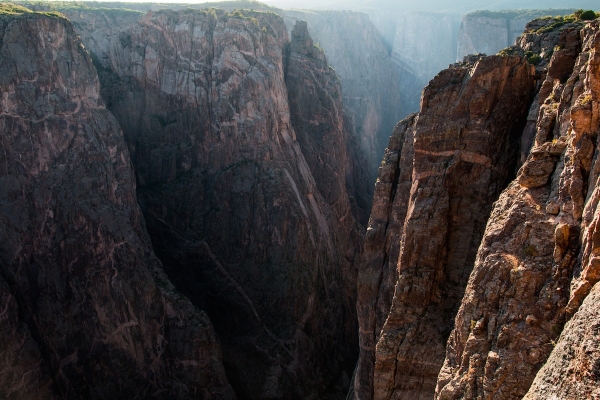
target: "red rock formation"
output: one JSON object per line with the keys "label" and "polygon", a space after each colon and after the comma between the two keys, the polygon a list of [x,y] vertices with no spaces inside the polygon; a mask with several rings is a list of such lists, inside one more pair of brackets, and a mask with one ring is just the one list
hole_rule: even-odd
{"label": "red rock formation", "polygon": [[[584,356],[578,340],[588,343],[596,334],[593,329],[584,329],[581,323],[595,323],[594,296],[590,297],[575,319],[562,330],[565,323],[576,310],[599,278],[594,272],[594,247],[597,180],[598,176],[596,142],[600,127],[600,114],[597,107],[600,72],[596,54],[600,48],[598,21],[582,27],[582,23],[564,26],[559,32],[558,41],[539,95],[540,108],[534,146],[516,179],[502,195],[491,215],[448,346],[446,360],[439,376],[436,399],[479,398],[508,399],[523,398],[538,373],[537,378],[527,398],[584,398],[593,392],[594,364],[598,359],[597,346],[592,346]],[[538,42],[549,41],[548,35],[538,34]],[[566,380],[560,383],[553,379],[559,375]]]}
{"label": "red rock formation", "polygon": [[[401,168],[391,180],[386,163],[381,169],[376,191],[394,194],[393,201],[374,199],[374,207],[366,242],[366,264],[362,264],[359,279],[359,320],[361,324],[361,364],[355,384],[357,398],[433,398],[437,375],[444,358],[446,336],[452,327],[452,320],[459,305],[492,202],[496,199],[514,168],[519,134],[524,124],[533,89],[532,68],[520,57],[488,57],[468,65],[458,65],[439,74],[424,91],[421,108],[413,128],[408,120],[406,132],[414,131],[414,140],[405,142],[400,160]],[[380,307],[389,301],[390,279],[395,274],[385,269],[396,265],[399,271],[391,306],[388,311]],[[389,203],[393,203],[393,218],[406,214],[404,221],[395,221],[386,216]],[[390,259],[379,259],[380,247],[390,247]],[[375,359],[373,386],[369,388],[369,376],[373,355]],[[373,301],[373,295],[380,292],[381,300]],[[385,324],[380,328],[383,317],[387,312]],[[373,338],[378,338],[375,350]]]}
{"label": "red rock formation", "polygon": [[152,250],[141,213],[136,201],[135,182],[127,148],[117,122],[100,100],[98,76],[70,23],[62,16],[31,13],[8,5],[0,8],[0,156],[0,336],[0,396],[11,399],[88,398],[235,398],[225,377],[218,343],[209,318],[174,291]]}
{"label": "red rock formation", "polygon": [[357,308],[359,324],[360,353],[355,375],[354,396],[358,399],[369,399],[373,397],[373,383],[375,359],[375,346],[379,339],[381,330],[390,310],[395,285],[398,278],[397,265],[401,242],[401,236],[408,206],[412,177],[412,166],[414,155],[413,141],[416,113],[397,124],[386,150],[375,187],[374,201],[358,273],[358,295]]}

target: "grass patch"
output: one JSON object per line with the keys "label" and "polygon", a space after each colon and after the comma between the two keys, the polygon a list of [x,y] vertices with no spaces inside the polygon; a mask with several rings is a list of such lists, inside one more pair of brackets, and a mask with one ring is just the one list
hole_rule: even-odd
{"label": "grass patch", "polygon": [[2,2],[0,5],[0,16],[16,16],[28,14],[37,15],[42,15],[55,18],[66,19],[64,15],[59,12],[55,11],[33,11],[23,6],[12,3],[6,3]]}
{"label": "grass patch", "polygon": [[575,12],[575,9],[536,9],[532,10],[507,10],[495,11],[481,10],[466,14],[467,17],[483,17],[497,19],[528,19],[530,20],[544,16],[553,15],[555,16],[571,14]]}

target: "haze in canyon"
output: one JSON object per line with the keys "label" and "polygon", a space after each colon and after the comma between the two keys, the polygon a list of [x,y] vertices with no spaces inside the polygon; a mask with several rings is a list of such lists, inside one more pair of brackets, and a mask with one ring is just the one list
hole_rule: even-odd
{"label": "haze in canyon", "polygon": [[600,397],[600,228],[600,15],[596,1],[312,1],[208,1],[201,3],[0,1],[0,399],[311,399],[315,400],[460,399],[596,399]]}

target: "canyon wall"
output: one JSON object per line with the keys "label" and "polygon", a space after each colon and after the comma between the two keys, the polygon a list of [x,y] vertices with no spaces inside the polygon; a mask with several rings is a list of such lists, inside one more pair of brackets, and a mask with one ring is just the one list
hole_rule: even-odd
{"label": "canyon wall", "polygon": [[375,179],[376,172],[393,127],[404,114],[405,93],[401,89],[395,66],[388,54],[378,31],[365,14],[347,11],[304,11],[286,10],[282,13],[290,30],[297,20],[307,21],[309,31],[316,44],[322,48],[340,80],[342,88],[342,102],[353,131],[351,137],[356,140],[367,158],[370,186]]}
{"label": "canyon wall", "polygon": [[[437,397],[441,399],[457,398],[459,392],[465,398],[480,396],[508,399],[525,395],[540,368],[546,363],[556,340],[564,347],[578,325],[576,320],[561,334],[565,322],[570,319],[597,280],[594,273],[593,239],[597,181],[595,144],[600,129],[597,106],[599,66],[596,58],[599,44],[598,21],[581,27],[581,23],[561,27],[539,96],[539,114],[534,145],[516,180],[506,189],[492,212],[453,332],[450,337],[446,359],[438,384]],[[547,34],[537,34],[529,29],[520,40],[521,47],[552,46]],[[551,371],[562,367],[551,360],[544,371]]]}
{"label": "canyon wall", "polygon": [[[381,166],[359,274],[358,305],[361,350],[354,388],[354,398],[490,399],[545,398],[558,392],[564,398],[593,396],[597,379],[597,280],[594,245],[597,198],[597,136],[600,131],[598,112],[598,21],[533,20],[516,46],[492,57],[475,56],[440,73],[424,91],[420,112],[398,124]],[[536,69],[521,57],[529,52],[538,56]],[[521,166],[515,180],[504,189],[515,168]]]}
{"label": "canyon wall", "polygon": [[226,380],[218,341],[208,317],[175,291],[153,251],[136,198],[135,181],[128,150],[118,123],[102,102],[96,71],[70,23],[58,14],[37,14],[9,4],[0,6],[0,126],[2,149],[0,153],[0,296],[2,300],[0,352],[0,397],[11,399],[104,398],[235,398],[234,393]]}
{"label": "canyon wall", "polygon": [[212,10],[153,11],[120,30],[107,28],[87,13],[69,14],[84,40],[100,35],[85,30],[99,30],[109,38],[110,46],[92,55],[98,62],[103,98],[123,128],[138,180],[138,196],[155,250],[178,290],[209,314],[222,344],[225,369],[237,395],[243,398],[303,398],[328,395],[344,396],[356,357],[355,278],[354,259],[361,245],[361,229],[355,219],[366,196],[361,190],[361,167],[347,154],[361,154],[348,135],[339,79],[308,35],[306,24],[298,23],[290,42],[283,19],[272,13]]}
{"label": "canyon wall", "polygon": [[571,9],[545,9],[547,10],[501,11],[478,11],[467,14],[463,16],[458,33],[456,61],[462,61],[464,57],[470,54],[494,54],[507,47],[513,46],[516,40],[523,32],[528,22],[536,18],[549,15],[563,15],[570,14],[575,10]]}
{"label": "canyon wall", "polygon": [[[433,398],[437,374],[443,362],[446,339],[465,287],[490,208],[514,170],[514,156],[518,150],[517,137],[525,123],[527,107],[533,92],[533,75],[527,62],[517,57],[489,57],[472,64],[458,65],[439,74],[424,90],[421,110],[417,117],[400,124],[393,141],[405,141],[393,165],[396,190],[385,189],[394,196],[385,202],[375,199],[374,206],[392,204],[392,217],[404,216],[404,220],[389,224],[387,214],[378,209],[372,214],[366,240],[367,257],[384,242],[395,241],[391,259],[380,262],[381,250],[375,250],[375,259],[361,266],[359,278],[359,294],[368,293],[367,302],[359,300],[359,320],[361,324],[361,351],[369,353],[364,357],[365,385],[359,398]],[[389,172],[382,166],[377,186],[389,184]],[[390,278],[396,274],[386,270],[397,265],[397,281],[392,283]],[[499,81],[506,81],[500,88],[494,84]],[[373,303],[373,292],[380,304]]]}
{"label": "canyon wall", "polygon": [[448,67],[456,59],[456,41],[460,17],[458,14],[452,14],[429,12],[412,12],[399,15],[396,25],[396,30],[391,57],[396,66],[400,82],[400,89],[403,96],[403,115],[418,111],[422,90],[438,72]]}

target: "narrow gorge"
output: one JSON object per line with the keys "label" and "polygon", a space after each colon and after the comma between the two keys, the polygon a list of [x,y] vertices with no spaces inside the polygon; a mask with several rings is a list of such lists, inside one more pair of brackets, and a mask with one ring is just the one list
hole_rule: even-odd
{"label": "narrow gorge", "polygon": [[[598,239],[600,188],[600,15],[591,11],[531,20],[511,46],[505,46],[525,22],[510,13],[502,15],[505,24],[488,38],[479,36],[485,13],[472,14],[460,28],[455,15],[414,12],[395,19],[393,42],[379,30],[385,15],[336,10],[284,10],[242,0],[198,5],[134,3],[0,3],[0,399],[315,399],[331,400],[444,399],[600,399],[600,272]],[[496,55],[468,55],[439,72],[422,90],[417,112],[399,120],[417,101],[397,67],[410,72],[413,87],[440,69],[436,65],[485,45]],[[474,47],[448,49],[455,38]],[[437,43],[437,51],[416,43]]]}

